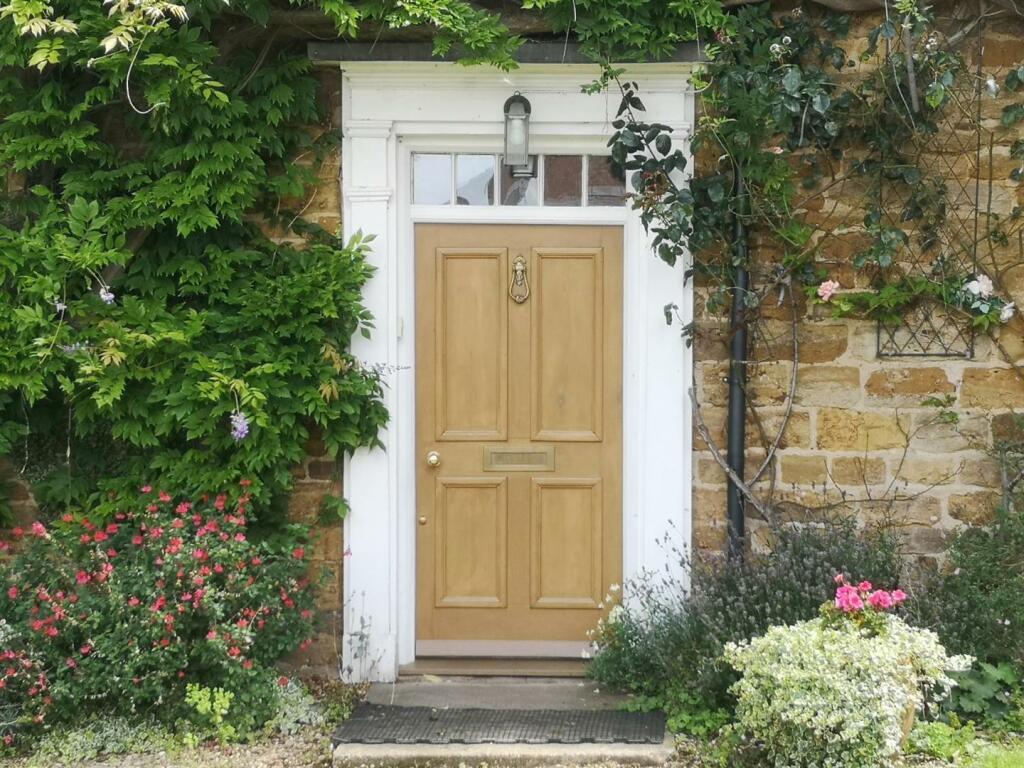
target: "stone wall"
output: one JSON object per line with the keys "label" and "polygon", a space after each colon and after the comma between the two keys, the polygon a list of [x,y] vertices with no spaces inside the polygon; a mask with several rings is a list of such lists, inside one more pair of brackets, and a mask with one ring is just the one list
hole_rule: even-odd
{"label": "stone wall", "polygon": [[[995,443],[1013,432],[1012,409],[1024,407],[1024,384],[1010,364],[1024,360],[1023,324],[1019,318],[998,330],[994,339],[978,332],[973,359],[930,357],[880,358],[876,351],[876,323],[832,319],[826,307],[812,308],[798,300],[799,341],[796,394],[776,462],[756,484],[760,494],[771,494],[785,514],[807,519],[844,507],[869,522],[887,515],[905,527],[908,552],[925,557],[939,555],[952,528],[987,521],[1000,497],[999,465],[988,454]],[[765,337],[780,340],[756,345],[757,364],[751,366],[748,395],[769,439],[765,441],[753,417],[748,417],[748,473],[757,470],[785,412],[793,359],[789,314],[785,306],[765,311]],[[852,257],[868,240],[863,228],[863,182],[846,182],[826,191],[806,208],[808,222],[827,229],[819,262],[844,289],[865,288],[865,276],[852,268]],[[979,178],[986,194],[991,180],[993,212],[1005,215],[1024,202],[1024,188],[1007,177],[1019,163],[1009,157],[1011,143],[1022,136],[1019,129],[1005,130],[998,124],[1002,109],[1016,95],[1004,92],[997,98],[983,98],[981,115],[984,128],[994,133],[992,162],[975,163],[973,157],[949,157],[948,168],[971,179]],[[723,448],[727,398],[728,326],[704,313],[698,296],[698,314],[704,329],[696,343],[695,383],[710,435]],[[695,433],[694,542],[701,549],[720,550],[725,542],[725,478],[701,437]],[[1024,63],[1024,25],[1004,21],[984,33],[983,69],[1001,82],[1009,68]],[[979,267],[996,280],[997,291],[1021,304],[1024,299],[1024,266],[1020,242],[979,257]],[[853,59],[867,46],[866,32],[878,22],[873,16],[861,16],[853,26],[852,39],[842,44]],[[926,398],[948,398],[959,422],[955,424],[941,418],[940,408],[925,406]],[[748,526],[756,543],[763,524],[748,508]]]}

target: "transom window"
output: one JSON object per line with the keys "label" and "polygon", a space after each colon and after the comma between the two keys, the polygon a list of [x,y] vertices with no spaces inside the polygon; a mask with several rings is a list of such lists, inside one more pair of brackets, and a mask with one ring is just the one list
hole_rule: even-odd
{"label": "transom window", "polygon": [[610,157],[597,155],[531,155],[532,174],[528,175],[513,175],[513,168],[501,164],[501,155],[453,153],[412,153],[412,188],[413,203],[419,205],[521,206],[582,207],[621,206],[626,198],[624,177],[613,168]]}

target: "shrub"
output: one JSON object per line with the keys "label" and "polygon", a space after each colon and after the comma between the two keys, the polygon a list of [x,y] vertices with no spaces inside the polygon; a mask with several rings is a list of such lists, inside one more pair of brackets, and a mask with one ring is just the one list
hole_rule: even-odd
{"label": "shrub", "polygon": [[991,523],[985,526],[965,528],[956,535],[951,544],[944,569],[926,578],[920,588],[915,591],[911,618],[914,623],[934,629],[948,648],[957,653],[968,653],[988,662],[997,663],[1007,661],[1024,668],[1024,513],[1001,507]]}
{"label": "shrub", "polygon": [[902,565],[896,537],[884,529],[862,531],[852,519],[839,519],[811,527],[785,527],[775,531],[772,551],[740,562],[718,559],[681,557],[683,570],[690,569],[689,587],[676,576],[648,575],[625,586],[622,603],[595,631],[592,638],[596,654],[589,673],[608,686],[658,699],[668,712],[673,723],[691,732],[722,720],[721,710],[731,710],[733,701],[727,690],[736,679],[735,672],[719,661],[724,644],[756,637],[773,625],[792,623],[814,617],[822,603],[830,598],[828,585],[835,572],[856,572],[880,584],[896,585]]}
{"label": "shrub", "polygon": [[949,657],[934,632],[910,627],[901,619],[883,611],[897,601],[892,594],[867,585],[860,589],[843,585],[839,591],[851,590],[858,605],[844,602],[840,593],[835,603],[822,606],[821,617],[789,626],[774,626],[762,637],[725,647],[724,659],[743,675],[732,689],[737,698],[737,727],[761,742],[769,764],[791,768],[876,768],[889,762],[899,751],[908,726],[908,717],[926,701],[925,692],[936,701],[944,697],[955,683],[946,673],[970,668],[970,657]]}
{"label": "shrub", "polygon": [[93,713],[155,718],[161,724],[198,716],[185,700],[188,685],[224,689],[234,700],[226,722],[242,736],[261,726],[275,711],[279,686],[272,666],[281,656],[308,640],[314,620],[305,541],[293,527],[258,542],[251,539],[246,495],[232,508],[223,495],[191,502],[145,488],[139,500],[118,513],[106,525],[69,514],[49,528],[40,523],[14,534],[19,539],[17,555],[0,566],[0,610],[17,633],[0,650],[16,671],[0,692],[0,708],[19,709],[15,724],[6,727],[6,736],[44,726],[76,721]]}

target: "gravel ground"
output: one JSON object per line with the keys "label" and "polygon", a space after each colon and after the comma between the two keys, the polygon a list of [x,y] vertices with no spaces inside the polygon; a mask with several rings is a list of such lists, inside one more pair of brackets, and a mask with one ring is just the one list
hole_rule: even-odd
{"label": "gravel ground", "polygon": [[[326,734],[318,732],[263,741],[255,744],[185,749],[175,753],[135,754],[108,757],[101,760],[73,764],[76,768],[331,768],[329,739]],[[0,760],[0,768],[33,768],[42,765],[29,759]]]}

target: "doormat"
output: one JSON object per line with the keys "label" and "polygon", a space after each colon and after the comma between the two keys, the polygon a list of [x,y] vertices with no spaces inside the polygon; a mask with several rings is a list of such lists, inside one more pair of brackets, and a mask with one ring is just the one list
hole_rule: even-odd
{"label": "doormat", "polygon": [[341,724],[332,737],[334,746],[349,743],[372,744],[567,744],[600,743],[661,744],[665,734],[665,716],[659,712],[629,712],[614,710],[435,709],[427,707],[404,707],[361,703],[350,719]]}

